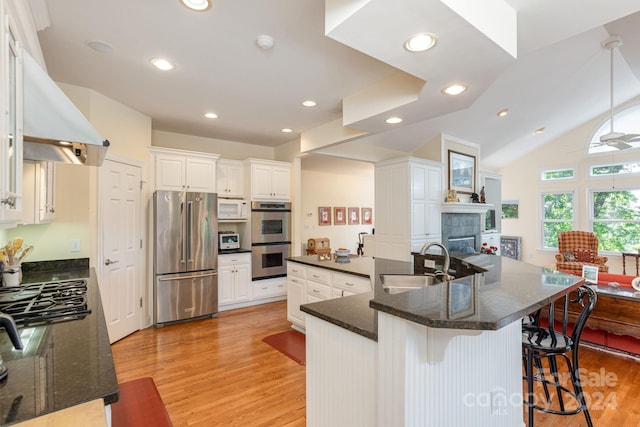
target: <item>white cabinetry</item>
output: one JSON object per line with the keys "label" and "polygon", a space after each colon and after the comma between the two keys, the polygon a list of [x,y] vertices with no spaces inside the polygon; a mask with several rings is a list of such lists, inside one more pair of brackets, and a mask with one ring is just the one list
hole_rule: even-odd
{"label": "white cabinetry", "polygon": [[22,224],[37,224],[50,222],[55,219],[55,163],[46,161],[38,162],[25,160],[23,164],[23,190],[24,200],[23,207]]}
{"label": "white cabinetry", "polygon": [[231,304],[250,300],[250,287],[251,279],[250,275],[251,269],[251,253],[239,253],[237,254],[220,254],[218,257],[219,275],[218,273],[219,303],[220,307]]}
{"label": "white cabinetry", "polygon": [[304,328],[305,322],[304,313],[300,310],[300,306],[306,303],[306,269],[307,268],[297,263],[289,262],[287,264],[287,318],[296,328]]}
{"label": "white cabinetry", "polygon": [[245,165],[245,172],[248,176],[247,182],[250,186],[251,200],[269,200],[290,201],[290,177],[291,167],[290,163],[257,159],[247,159]]}
{"label": "white cabinetry", "polygon": [[287,266],[287,319],[292,323],[294,328],[303,330],[305,326],[305,315],[300,309],[300,305],[336,298],[344,297],[364,292],[370,292],[372,289],[371,278],[333,271],[326,269],[307,265],[293,261],[288,261]]}
{"label": "white cabinetry", "polygon": [[0,228],[15,226],[21,218],[22,202],[22,166],[23,162],[22,149],[23,134],[22,101],[23,92],[22,87],[22,51],[13,22],[6,9],[4,1],[0,0],[0,82],[1,86],[0,97]]}
{"label": "white cabinetry", "polygon": [[441,241],[441,209],[443,198],[443,164],[427,160],[409,157],[380,163],[375,166],[375,213],[376,217],[375,256],[406,261],[411,261],[411,252],[419,250],[426,241]]}
{"label": "white cabinetry", "polygon": [[208,154],[179,150],[151,147],[150,150],[153,155],[154,177],[155,179],[154,186],[155,190],[184,191],[216,192],[216,162],[219,156],[214,154]]}
{"label": "white cabinetry", "polygon": [[231,160],[221,159],[217,161],[216,168],[216,190],[218,197],[239,198],[244,198],[244,169],[243,162],[239,160]]}

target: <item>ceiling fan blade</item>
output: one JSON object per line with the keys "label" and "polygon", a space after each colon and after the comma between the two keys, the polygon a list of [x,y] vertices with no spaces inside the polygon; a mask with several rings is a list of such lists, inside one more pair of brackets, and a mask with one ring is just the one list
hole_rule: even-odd
{"label": "ceiling fan blade", "polygon": [[639,141],[640,141],[640,134],[626,134],[621,137],[616,139],[621,140],[626,142]]}
{"label": "ceiling fan blade", "polygon": [[614,140],[616,141],[609,141],[607,145],[614,147],[620,150],[624,150],[632,147],[631,145],[623,141],[619,140]]}

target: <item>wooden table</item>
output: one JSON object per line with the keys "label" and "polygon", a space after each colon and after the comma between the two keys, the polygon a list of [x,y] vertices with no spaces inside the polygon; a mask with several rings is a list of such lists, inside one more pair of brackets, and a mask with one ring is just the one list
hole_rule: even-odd
{"label": "wooden table", "polygon": [[626,259],[625,259],[627,256],[635,258],[636,276],[640,276],[639,270],[640,258],[640,249],[639,252],[633,253],[635,252],[622,252],[622,255],[623,275],[626,275],[626,267],[625,263]]}

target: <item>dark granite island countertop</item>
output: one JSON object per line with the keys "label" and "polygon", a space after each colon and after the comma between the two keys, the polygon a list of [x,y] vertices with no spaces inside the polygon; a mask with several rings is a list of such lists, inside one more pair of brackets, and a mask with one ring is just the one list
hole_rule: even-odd
{"label": "dark granite island countertop", "polygon": [[302,311],[371,339],[377,340],[377,311],[385,312],[426,326],[438,328],[478,330],[497,330],[513,322],[571,291],[584,282],[582,278],[503,257],[483,254],[466,257],[462,262],[479,267],[486,272],[443,283],[395,294],[389,294],[383,288],[380,276],[384,274],[414,274],[413,263],[369,257],[352,258],[349,263],[343,264],[332,261],[320,261],[317,256],[303,256],[290,258],[291,261],[322,268],[375,278],[373,292],[302,305]]}
{"label": "dark granite island countertop", "polygon": [[10,340],[4,331],[0,332],[0,353],[8,370],[8,378],[0,386],[0,424],[5,425],[19,422],[99,398],[103,398],[106,405],[118,401],[118,384],[95,272],[86,261],[75,261],[70,264],[55,265],[56,270],[40,271],[29,271],[25,268],[23,283],[34,283],[81,278],[87,279],[87,300],[91,313],[82,319],[19,328],[24,350],[14,350]]}

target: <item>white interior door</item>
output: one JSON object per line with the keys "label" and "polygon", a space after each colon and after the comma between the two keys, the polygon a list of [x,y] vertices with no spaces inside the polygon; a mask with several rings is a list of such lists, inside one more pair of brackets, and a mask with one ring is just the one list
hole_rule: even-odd
{"label": "white interior door", "polygon": [[100,289],[110,341],[112,343],[140,329],[141,303],[141,286],[143,278],[142,238],[141,167],[114,160],[106,159],[100,169],[100,201],[99,230],[101,246],[98,263]]}

